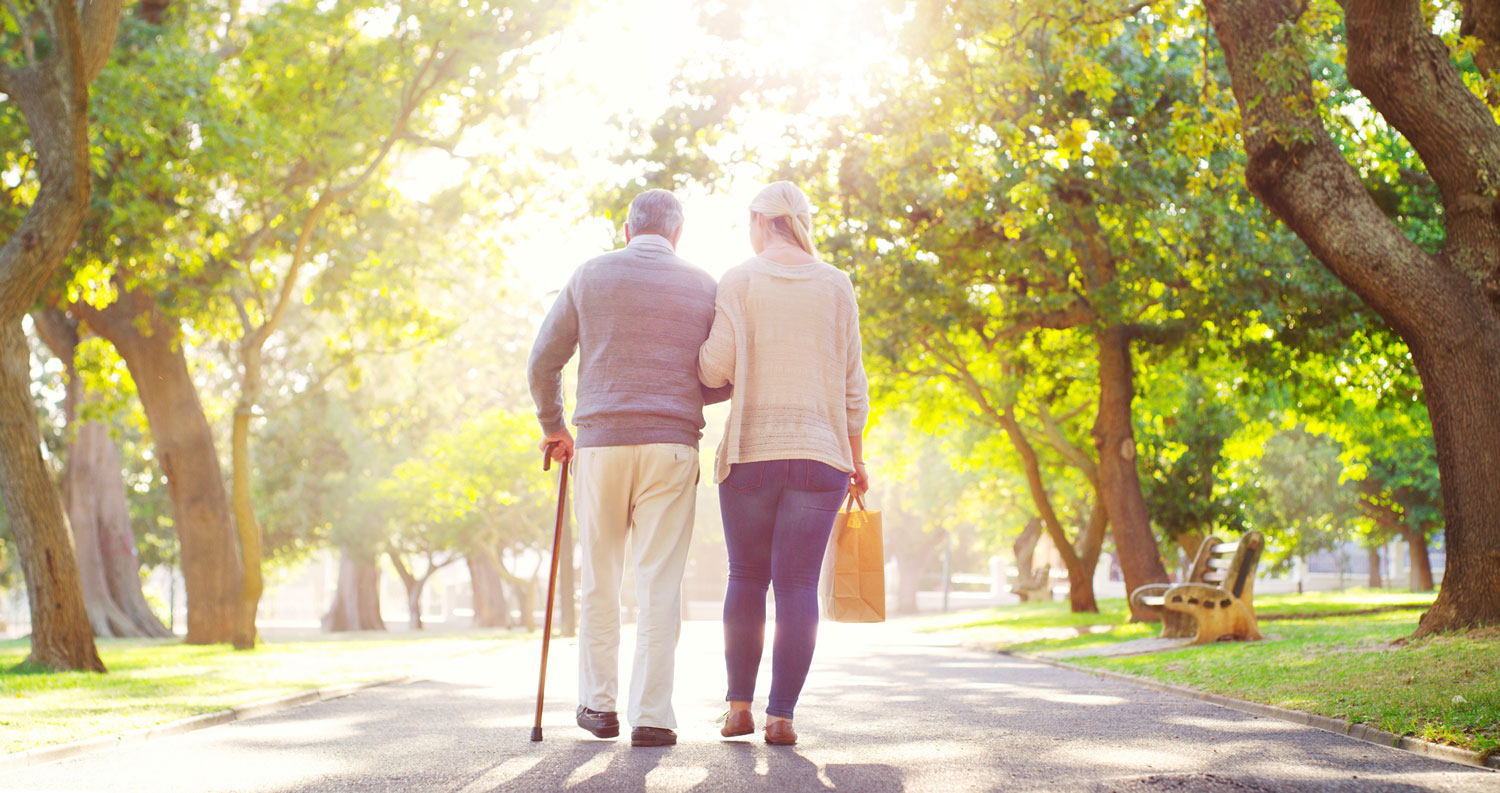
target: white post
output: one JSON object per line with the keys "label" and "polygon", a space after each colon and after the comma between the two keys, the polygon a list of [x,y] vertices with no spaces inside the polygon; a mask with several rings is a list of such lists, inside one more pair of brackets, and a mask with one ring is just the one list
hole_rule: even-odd
{"label": "white post", "polygon": [[990,596],[993,601],[998,602],[1002,599],[1007,588],[1007,579],[1004,560],[998,554],[991,557],[989,561],[990,581]]}

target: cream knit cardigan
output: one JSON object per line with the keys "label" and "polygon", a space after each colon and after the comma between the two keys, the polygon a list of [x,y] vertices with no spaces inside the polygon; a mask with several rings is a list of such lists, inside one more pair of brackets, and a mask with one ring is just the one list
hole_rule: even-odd
{"label": "cream knit cardigan", "polygon": [[718,448],[715,482],[723,482],[732,464],[781,459],[812,459],[852,473],[854,464],[848,437],[862,435],[869,411],[867,378],[862,364],[858,309],[851,281],[845,273],[823,262],[785,266],[756,256],[729,271],[719,282],[712,330],[699,352],[698,373],[703,385],[713,388],[734,384],[731,409],[723,439]]}

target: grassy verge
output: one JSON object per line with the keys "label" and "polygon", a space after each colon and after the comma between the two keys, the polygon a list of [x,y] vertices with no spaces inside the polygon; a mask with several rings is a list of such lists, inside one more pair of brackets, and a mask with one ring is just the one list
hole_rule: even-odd
{"label": "grassy verge", "polygon": [[[1405,642],[1432,596],[1358,590],[1346,592],[1259,597],[1256,602],[1265,641],[1249,643],[1229,642],[1144,655],[1069,657],[1069,663],[1132,674],[1239,698],[1373,725],[1381,729],[1484,752],[1500,750],[1500,628]],[[1124,600],[1102,601],[1100,615],[1070,615],[1065,603],[1041,603],[927,621],[918,629],[955,632],[965,643],[1018,652],[1038,654],[1097,648],[1156,635],[1158,626],[1125,624],[1127,613]]]}
{"label": "grassy verge", "polygon": [[427,664],[490,649],[523,637],[518,634],[490,632],[417,638],[372,638],[366,633],[356,637],[262,645],[252,652],[237,652],[225,646],[187,646],[175,640],[98,640],[99,651],[110,673],[45,673],[19,667],[29,649],[25,640],[0,642],[0,754],[124,732],[219,710],[241,704],[330,685],[360,682],[410,674]]}

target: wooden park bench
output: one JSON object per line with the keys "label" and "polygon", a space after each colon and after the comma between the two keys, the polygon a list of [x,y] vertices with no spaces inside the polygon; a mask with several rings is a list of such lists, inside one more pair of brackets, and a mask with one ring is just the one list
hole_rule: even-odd
{"label": "wooden park bench", "polygon": [[1258,563],[1264,548],[1264,538],[1258,531],[1246,532],[1237,542],[1226,543],[1213,536],[1207,537],[1200,547],[1187,582],[1172,584],[1152,584],[1139,587],[1131,593],[1130,599],[1133,606],[1164,609],[1162,638],[1193,638],[1192,644],[1204,644],[1226,639],[1255,640],[1261,639],[1253,606],[1253,586]]}

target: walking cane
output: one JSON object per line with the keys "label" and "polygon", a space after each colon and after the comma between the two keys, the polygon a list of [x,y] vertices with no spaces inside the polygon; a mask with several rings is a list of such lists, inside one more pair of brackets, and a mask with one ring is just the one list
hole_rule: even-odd
{"label": "walking cane", "polygon": [[[531,741],[538,742],[543,741],[542,720],[546,670],[552,624],[555,591],[559,566],[562,525],[565,519],[566,501],[569,461],[561,462],[557,516],[554,533],[552,556],[548,587],[535,720]],[[559,445],[556,441],[547,445],[544,451],[543,472],[550,471],[553,449]]]}

